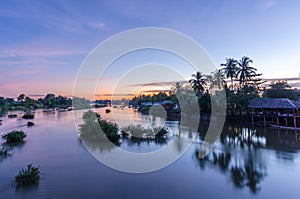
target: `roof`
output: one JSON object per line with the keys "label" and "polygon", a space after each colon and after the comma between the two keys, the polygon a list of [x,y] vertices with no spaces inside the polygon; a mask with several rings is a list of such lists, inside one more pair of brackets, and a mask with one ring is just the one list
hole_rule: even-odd
{"label": "roof", "polygon": [[254,98],[250,103],[248,106],[250,108],[269,108],[286,109],[296,109],[297,107],[292,101],[287,98]]}

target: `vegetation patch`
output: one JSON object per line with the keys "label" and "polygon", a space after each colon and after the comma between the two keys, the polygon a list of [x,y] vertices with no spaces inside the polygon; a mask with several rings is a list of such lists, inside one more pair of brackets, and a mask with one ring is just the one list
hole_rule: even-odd
{"label": "vegetation patch", "polygon": [[16,118],[17,116],[17,114],[10,114],[9,113],[8,118]]}
{"label": "vegetation patch", "polygon": [[40,172],[38,167],[35,167],[30,164],[27,167],[27,169],[24,169],[20,170],[17,176],[15,176],[15,180],[18,184],[19,185],[25,185],[34,184],[38,182],[40,178]]}
{"label": "vegetation patch", "polygon": [[107,137],[111,142],[116,143],[117,143],[120,137],[118,133],[118,126],[114,123],[103,120],[99,114],[92,111],[87,111],[89,112],[84,113],[83,118],[84,124],[80,126],[80,133],[81,131],[80,137],[84,140],[95,142],[101,142],[106,141],[105,137]]}
{"label": "vegetation patch", "polygon": [[123,127],[122,130],[123,134],[127,135],[130,134],[134,137],[137,138],[142,138],[146,139],[156,137],[161,137],[165,136],[169,133],[167,129],[163,127],[147,128],[145,128],[141,125],[128,125],[130,126]]}
{"label": "vegetation patch", "polygon": [[12,143],[23,142],[23,139],[27,136],[24,132],[20,130],[20,131],[15,130],[13,131],[12,131],[1,136],[4,141],[5,139],[7,143]]}
{"label": "vegetation patch", "polygon": [[28,128],[29,127],[36,125],[32,122],[30,121],[29,121],[27,123]]}
{"label": "vegetation patch", "polygon": [[32,114],[26,114],[21,117],[24,119],[34,119],[34,115]]}
{"label": "vegetation patch", "polygon": [[110,113],[112,111],[110,109],[106,109],[105,111],[106,113]]}

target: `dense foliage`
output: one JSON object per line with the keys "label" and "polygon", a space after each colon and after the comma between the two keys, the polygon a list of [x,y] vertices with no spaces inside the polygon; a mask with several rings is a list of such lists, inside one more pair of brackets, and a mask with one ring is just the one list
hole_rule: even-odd
{"label": "dense foliage", "polygon": [[167,129],[163,127],[145,128],[141,125],[129,125],[122,128],[122,132],[129,134],[130,133],[133,137],[138,138],[142,138],[157,137],[161,137],[165,136],[169,133]]}
{"label": "dense foliage", "polygon": [[40,178],[40,172],[38,167],[35,167],[30,164],[27,167],[27,169],[23,169],[20,171],[19,172],[17,176],[15,176],[15,180],[18,184],[19,185],[26,185],[33,184],[38,182]]}
{"label": "dense foliage", "polygon": [[107,137],[111,142],[116,143],[118,142],[119,137],[118,130],[118,126],[114,123],[109,122],[104,120],[101,118],[100,114],[94,112],[90,110],[90,111],[87,112],[83,114],[83,119],[84,123],[80,127],[80,133],[81,131],[80,137],[84,140],[86,140],[94,142],[101,142],[106,141],[105,137]]}
{"label": "dense foliage", "polygon": [[24,119],[34,119],[34,115],[32,114],[27,114],[29,113],[25,114],[21,117]]}
{"label": "dense foliage", "polygon": [[296,100],[299,98],[299,94],[294,90],[290,88],[292,87],[288,85],[287,81],[274,81],[270,83],[270,88],[265,90],[263,96],[269,98],[288,98],[292,100]]}
{"label": "dense foliage", "polygon": [[21,131],[13,130],[15,131],[12,131],[8,133],[1,136],[4,141],[5,139],[7,143],[9,143],[22,142],[26,136],[26,135],[23,131],[19,130]]}

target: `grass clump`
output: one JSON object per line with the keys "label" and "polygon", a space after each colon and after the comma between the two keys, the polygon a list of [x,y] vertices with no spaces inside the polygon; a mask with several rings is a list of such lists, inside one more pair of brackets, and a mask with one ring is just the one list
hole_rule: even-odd
{"label": "grass clump", "polygon": [[27,167],[27,169],[24,169],[20,170],[17,176],[15,176],[15,180],[18,184],[19,185],[26,185],[33,184],[38,182],[40,178],[40,172],[38,167],[35,167],[30,164]]}
{"label": "grass clump", "polygon": [[16,118],[17,116],[17,114],[10,114],[9,113],[8,118]]}
{"label": "grass clump", "polygon": [[1,137],[4,141],[5,139],[7,143],[12,143],[23,142],[23,140],[27,135],[21,130],[19,131],[15,130],[13,131],[12,131],[1,136]]}
{"label": "grass clump", "polygon": [[166,128],[162,127],[156,127],[152,129],[153,128],[145,128],[141,125],[130,125],[122,128],[122,132],[123,132],[126,134],[130,133],[133,137],[138,138],[145,138],[158,137],[162,137],[168,134],[168,130]]}
{"label": "grass clump", "polygon": [[30,121],[29,121],[27,123],[28,128],[29,127],[36,125],[32,122]]}
{"label": "grass clump", "polygon": [[34,115],[32,114],[26,114],[21,117],[24,119],[34,119]]}
{"label": "grass clump", "polygon": [[103,120],[99,114],[92,111],[87,111],[89,112],[84,113],[83,118],[84,124],[80,126],[81,135],[80,135],[82,139],[90,141],[98,142],[102,142],[106,140],[105,137],[107,137],[111,142],[116,143],[117,143],[120,137],[118,133],[118,126],[114,123]]}

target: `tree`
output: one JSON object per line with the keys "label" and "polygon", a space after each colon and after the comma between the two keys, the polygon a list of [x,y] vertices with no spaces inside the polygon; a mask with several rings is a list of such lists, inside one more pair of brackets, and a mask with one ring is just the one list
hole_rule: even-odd
{"label": "tree", "polygon": [[20,94],[17,99],[19,102],[23,102],[24,101],[26,96],[24,95],[26,94]]}
{"label": "tree", "polygon": [[212,76],[212,80],[210,86],[211,90],[213,88],[216,88],[220,90],[224,85],[225,83],[224,79],[224,75],[222,71],[220,70],[215,70],[217,71],[213,72],[211,76]]}
{"label": "tree", "polygon": [[206,82],[204,78],[204,77],[201,72],[197,71],[199,72],[196,72],[196,74],[192,74],[192,77],[195,79],[190,79],[189,82],[191,85],[193,89],[197,96],[200,96],[203,92],[204,91],[206,86]]}
{"label": "tree", "polygon": [[36,105],[36,101],[33,99],[29,97],[25,97],[24,104],[25,107],[28,108],[32,108]]}
{"label": "tree", "polygon": [[257,69],[253,67],[249,66],[251,65],[249,64],[254,62],[248,57],[244,56],[244,58],[243,56],[239,62],[238,61],[239,68],[237,72],[237,76],[239,79],[240,85],[244,85],[250,80],[254,77],[255,77],[259,74],[256,74]]}
{"label": "tree", "polygon": [[181,92],[182,88],[183,90],[182,83],[180,82],[174,82],[176,83],[172,86],[171,90],[171,94],[177,95],[176,94],[180,92]]}
{"label": "tree", "polygon": [[55,95],[53,94],[47,94],[44,99],[43,105],[49,108],[54,108],[56,106]]}
{"label": "tree", "polygon": [[298,99],[299,95],[295,90],[291,89],[291,86],[286,82],[288,81],[282,81],[278,80],[280,81],[272,81],[270,85],[270,89],[265,90],[263,94],[263,97],[272,98],[288,98],[292,100],[294,100]]}
{"label": "tree", "polygon": [[4,98],[0,96],[0,107],[5,105],[5,99]]}
{"label": "tree", "polygon": [[233,86],[234,82],[233,84],[234,79],[237,75],[237,69],[238,71],[237,62],[235,59],[231,58],[226,58],[226,61],[227,62],[220,65],[224,67],[221,69],[224,73],[226,78],[230,78],[231,82],[231,90],[233,90]]}

